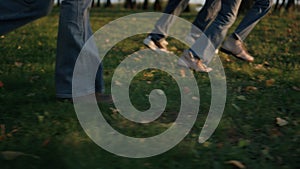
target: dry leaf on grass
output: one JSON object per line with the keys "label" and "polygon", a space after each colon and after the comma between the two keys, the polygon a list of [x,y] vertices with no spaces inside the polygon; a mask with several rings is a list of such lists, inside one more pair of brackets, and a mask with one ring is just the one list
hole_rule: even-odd
{"label": "dry leaf on grass", "polygon": [[24,64],[21,62],[15,61],[17,62],[14,63],[16,67],[20,67]]}
{"label": "dry leaf on grass", "polygon": [[27,154],[22,152],[12,151],[2,151],[1,153],[2,157],[6,160],[13,160],[19,157],[20,156],[26,156],[31,157],[37,159],[41,158],[35,155],[29,154]]}
{"label": "dry leaf on grass", "polygon": [[257,87],[253,86],[247,86],[245,89],[245,91],[256,91],[257,89]]}
{"label": "dry leaf on grass", "polygon": [[239,100],[246,101],[247,100],[245,96],[241,95],[237,96],[237,99]]}
{"label": "dry leaf on grass", "polygon": [[227,161],[224,163],[233,165],[241,169],[245,169],[247,167],[240,162],[241,161],[233,160],[229,160],[231,161]]}
{"label": "dry leaf on grass", "polygon": [[232,105],[237,111],[241,111],[241,108],[235,104],[233,103]]}
{"label": "dry leaf on grass", "polygon": [[284,126],[288,124],[289,123],[285,120],[279,117],[277,117],[276,120],[276,124],[280,126]]}
{"label": "dry leaf on grass", "polygon": [[186,73],[184,69],[180,69],[180,73],[181,77],[184,77],[182,78],[186,77]]}
{"label": "dry leaf on grass", "polygon": [[274,85],[275,81],[274,79],[268,79],[270,80],[266,80],[266,86],[269,87]]}
{"label": "dry leaf on grass", "polygon": [[[296,86],[293,86],[292,89],[296,91],[300,91],[300,88]],[[0,87],[1,87],[1,86],[0,85]]]}

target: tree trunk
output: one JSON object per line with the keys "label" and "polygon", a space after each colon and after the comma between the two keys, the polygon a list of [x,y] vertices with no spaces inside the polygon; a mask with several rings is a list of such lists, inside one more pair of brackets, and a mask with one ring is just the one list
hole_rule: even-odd
{"label": "tree trunk", "polygon": [[285,6],[286,11],[290,12],[290,11],[294,10],[295,6],[295,0],[288,0],[286,7]]}
{"label": "tree trunk", "polygon": [[278,10],[279,0],[276,0],[275,6],[274,7],[274,11],[277,11]]}
{"label": "tree trunk", "polygon": [[143,10],[147,10],[148,8],[148,0],[144,0],[143,7],[142,8]]}
{"label": "tree trunk", "polygon": [[105,6],[105,8],[110,7],[112,7],[111,0],[107,0]]}
{"label": "tree trunk", "polygon": [[57,0],[57,6],[60,6],[60,2],[61,4],[60,0]]}
{"label": "tree trunk", "polygon": [[97,0],[97,7],[100,7],[100,2],[101,4],[100,0]]}
{"label": "tree trunk", "polygon": [[278,10],[280,11],[284,6],[285,4],[285,0],[283,0],[281,5],[280,6]]}
{"label": "tree trunk", "polygon": [[162,10],[161,1],[159,0],[155,0],[153,9],[155,10],[153,11],[161,11]]}
{"label": "tree trunk", "polygon": [[128,9],[128,8],[132,9],[136,8],[136,1],[134,0],[126,0],[124,6],[124,8]]}

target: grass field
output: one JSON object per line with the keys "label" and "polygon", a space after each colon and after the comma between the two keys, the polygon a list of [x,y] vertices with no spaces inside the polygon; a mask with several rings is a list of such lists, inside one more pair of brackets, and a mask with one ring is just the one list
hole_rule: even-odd
{"label": "grass field", "polygon": [[[221,121],[217,129],[211,138],[203,144],[199,144],[197,140],[210,106],[210,83],[207,74],[195,73],[201,96],[201,106],[197,121],[188,136],[179,144],[169,151],[154,157],[138,159],[133,159],[116,156],[102,149],[92,142],[84,132],[79,123],[72,104],[55,100],[54,76],[55,56],[59,9],[54,9],[50,15],[23,27],[0,38],[0,52],[1,56],[0,69],[0,122],[1,126],[0,149],[0,169],[7,169],[106,169],[194,169],[198,168],[209,169],[227,169],[242,168],[238,162],[250,169],[295,169],[300,167],[300,149],[299,145],[300,127],[300,33],[300,14],[281,15],[271,14],[265,17],[256,27],[246,41],[250,53],[255,56],[255,62],[250,64],[221,53],[220,56],[225,70],[227,81],[227,100],[225,110]],[[130,89],[133,103],[140,111],[149,109],[148,95],[155,87],[164,90],[168,98],[166,110],[162,117],[151,124],[143,125],[138,125],[122,118],[115,110],[113,105],[101,104],[101,109],[108,122],[120,131],[129,135],[150,137],[164,131],[167,127],[176,117],[180,102],[178,89],[174,80],[164,73],[157,71],[143,71],[136,76],[132,82]],[[104,61],[105,69],[104,73],[105,77],[107,92],[110,93],[110,81],[114,70],[117,66],[127,55],[143,48],[142,41],[145,35],[138,35],[121,42],[109,52]],[[95,31],[107,23],[122,16],[141,11],[119,11],[115,9],[93,9],[91,15],[92,26]],[[175,54],[180,55],[185,46],[170,38],[170,45]],[[195,17],[196,13],[184,13],[182,17],[190,21]],[[279,118],[284,121],[280,123],[275,118]]]}

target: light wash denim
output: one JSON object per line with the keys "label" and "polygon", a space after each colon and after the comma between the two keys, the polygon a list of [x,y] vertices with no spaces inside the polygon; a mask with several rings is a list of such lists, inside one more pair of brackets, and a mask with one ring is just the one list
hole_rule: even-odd
{"label": "light wash denim", "polygon": [[[231,0],[226,2],[226,0],[206,0],[204,5],[199,12],[197,16],[193,22],[194,27],[192,27],[191,34],[195,39],[200,37],[201,33],[205,32],[211,41],[215,48],[218,48],[224,39],[229,27],[234,23],[241,1]],[[272,0],[255,0],[255,2],[251,9],[250,9],[236,29],[233,34],[241,40],[245,40],[246,38],[255,26],[267,13],[270,9],[272,5]],[[159,40],[166,37],[169,29],[176,17],[168,16],[170,17],[164,16],[158,20],[153,31],[150,35],[156,40]],[[189,0],[169,0],[166,8],[164,12],[165,13],[174,15],[179,16],[188,4]],[[215,21],[217,14],[219,20]],[[213,24],[214,26],[210,25]]]}
{"label": "light wash denim", "polygon": [[[182,13],[187,6],[189,2],[189,0],[169,0],[164,12],[165,13],[171,15],[165,15],[158,20],[153,31],[150,34],[152,38],[158,41],[163,38],[166,38],[169,30],[176,18],[172,15],[178,16]],[[220,0],[206,0],[204,6],[202,7],[193,23],[194,27],[193,26],[191,32],[198,37],[199,37],[201,33],[205,30],[211,21],[215,18],[217,13],[220,9],[220,4],[221,6]]]}
{"label": "light wash denim", "polygon": [[[201,57],[205,62],[209,62],[214,55],[207,55],[205,50],[211,49],[211,45],[215,49],[219,48],[224,40],[228,30],[235,21],[237,16],[239,7],[241,3],[241,0],[229,0],[231,1],[224,0],[220,0],[221,4],[221,8],[216,17],[208,27],[204,30],[205,38],[201,37],[197,39],[196,43],[192,46],[191,50],[195,55]],[[256,0],[252,7],[242,20],[234,32],[231,36],[234,36],[243,41],[249,34],[262,17],[265,16],[270,9],[272,5],[272,0]],[[205,42],[208,38],[209,42]],[[203,44],[208,44],[204,47]],[[203,46],[199,46],[200,43]]]}
{"label": "light wash denim", "polygon": [[[91,4],[92,0],[64,0],[61,4],[61,10],[59,23],[57,45],[56,69],[55,70],[56,96],[60,98],[72,98],[72,80],[74,67],[80,51],[85,43],[92,35],[92,31],[89,19],[89,11]],[[89,84],[80,90],[84,91],[76,91],[79,93],[86,94],[90,94],[96,92],[104,93],[104,86],[102,70],[102,65],[101,63],[98,72],[96,76],[95,84],[91,86],[90,84]],[[96,47],[90,48],[95,51],[89,53],[99,53]]]}
{"label": "light wash denim", "polygon": [[[80,51],[85,43],[92,34],[92,32],[89,20],[89,10],[92,0],[63,0],[61,5],[57,43],[57,52],[55,74],[56,96],[60,98],[72,98],[72,79],[74,66]],[[53,0],[0,0],[0,34],[2,35],[9,32],[34,20],[46,15],[51,11]],[[102,66],[101,63],[96,77],[95,84],[91,86],[87,86],[86,88],[79,92],[87,95],[96,92],[104,92],[104,85],[102,73]],[[91,49],[96,51],[90,53],[98,53],[97,48],[95,47]]]}
{"label": "light wash denim", "polygon": [[176,18],[176,17],[173,16],[179,16],[182,12],[187,6],[189,2],[189,0],[169,0],[167,5],[163,13],[170,14],[172,15],[163,15],[156,23],[153,31],[149,34],[153,39],[158,41],[161,39],[166,37],[170,28],[174,22]]}
{"label": "light wash denim", "polygon": [[235,34],[242,40],[245,40],[246,38],[250,33],[258,22],[268,13],[271,8],[273,4],[273,0],[255,0],[255,2],[252,7],[247,13],[238,26],[235,30],[234,33]]}
{"label": "light wash denim", "polygon": [[[256,25],[268,12],[271,9],[273,2],[272,0],[255,0],[255,2],[251,8],[244,17],[238,26],[235,30],[233,34],[235,34],[242,41],[246,39],[246,38],[250,33]],[[208,27],[212,20],[214,20],[221,8],[222,2],[222,0],[207,0],[204,5],[200,12],[198,13],[197,17],[194,21],[193,24],[198,28],[203,31],[205,31]],[[200,37],[199,31],[197,34],[197,30],[191,30],[192,34],[196,34]],[[236,2],[231,2],[234,3]]]}

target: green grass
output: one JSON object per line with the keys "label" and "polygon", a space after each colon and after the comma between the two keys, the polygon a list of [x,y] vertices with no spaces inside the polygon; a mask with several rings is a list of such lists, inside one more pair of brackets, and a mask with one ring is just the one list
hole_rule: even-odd
{"label": "green grass", "polygon": [[[230,169],[235,167],[225,163],[230,160],[238,160],[250,169],[294,169],[299,168],[300,147],[299,149],[300,123],[300,90],[300,60],[300,17],[299,13],[286,16],[280,16],[273,14],[266,16],[256,27],[246,41],[250,53],[255,56],[255,62],[251,64],[243,62],[225,54],[220,54],[227,78],[227,100],[225,110],[220,124],[212,137],[204,144],[197,143],[197,139],[210,106],[210,85],[208,76],[204,74],[194,74],[200,87],[201,105],[197,121],[190,133],[182,142],[167,152],[154,157],[139,159],[134,159],[119,157],[103,150],[91,141],[84,132],[79,124],[72,104],[55,101],[54,72],[56,43],[58,20],[58,9],[54,9],[51,15],[29,24],[0,38],[1,47],[0,80],[4,85],[0,90],[0,123],[5,129],[1,129],[3,135],[0,140],[0,151],[16,151],[39,156],[39,160],[29,156],[21,156],[12,160],[7,160],[0,155],[0,163],[1,169],[49,168],[62,169],[122,169],[137,168],[156,169],[161,168],[172,169],[176,168],[183,169],[203,168],[208,169]],[[165,130],[172,121],[176,118],[180,102],[178,89],[174,80],[163,72],[150,70],[139,73],[134,79],[130,87],[132,102],[139,110],[146,110],[149,106],[147,95],[155,88],[159,88],[165,91],[169,101],[162,117],[151,124],[144,125],[136,124],[124,119],[117,113],[112,111],[113,105],[101,105],[101,109],[108,122],[120,131],[129,135],[150,137]],[[142,41],[145,35],[138,35],[121,42],[109,52],[104,61],[106,86],[110,90],[110,81],[114,70],[121,61],[129,54],[142,48]],[[92,27],[96,30],[107,23],[122,16],[141,11],[119,11],[115,9],[94,9],[91,14]],[[170,45],[178,48],[174,52],[180,55],[185,46],[170,38]],[[276,117],[284,119],[289,123],[281,127],[276,124]],[[182,17],[191,21],[197,13],[185,13]],[[234,30],[236,23],[230,31]]]}

